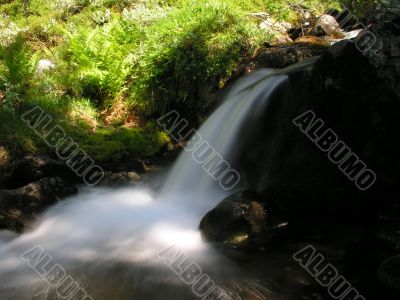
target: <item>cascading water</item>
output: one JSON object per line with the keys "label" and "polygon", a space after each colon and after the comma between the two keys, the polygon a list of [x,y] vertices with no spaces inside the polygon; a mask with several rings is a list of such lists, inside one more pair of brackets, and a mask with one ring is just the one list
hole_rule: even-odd
{"label": "cascading water", "polygon": [[[201,166],[207,164],[213,157],[216,152],[222,159],[234,165],[243,144],[244,137],[239,142],[237,137],[241,135],[243,129],[250,128],[257,118],[278,86],[288,79],[286,75],[274,75],[274,70],[263,70],[245,78],[233,88],[225,102],[213,113],[199,130],[201,140],[196,140],[198,152],[205,153],[204,163],[200,163],[194,159],[197,150],[182,153],[169,175],[163,188],[161,194],[165,197],[174,201],[179,201],[179,205],[188,205],[202,216],[222,199],[233,192],[224,190],[220,185],[218,181],[213,179]],[[269,77],[263,84],[259,84],[251,89],[247,89],[253,82]],[[176,198],[177,193],[186,195],[188,200]],[[203,147],[199,146],[205,141],[207,145]],[[214,151],[207,151],[212,147]],[[244,184],[239,182],[238,187]]]}
{"label": "cascading water", "polygon": [[[62,299],[56,287],[49,284],[22,260],[21,254],[37,246],[54,258],[49,264],[60,264],[71,277],[94,299],[198,299],[188,286],[169,268],[162,262],[156,253],[173,246],[198,263],[204,272],[226,291],[225,299],[275,299],[262,284],[242,273],[234,263],[223,257],[202,241],[198,228],[201,217],[224,197],[233,192],[222,189],[192,158],[192,152],[183,152],[175,164],[160,192],[155,192],[149,187],[111,189],[107,188],[82,189],[79,195],[66,200],[49,209],[30,231],[17,236],[7,232],[0,232],[0,299]],[[285,72],[262,70],[244,78],[232,88],[228,98],[207,120],[198,132],[223,158],[234,166],[246,135],[260,112],[265,109],[275,90],[288,82]],[[77,296],[63,299],[81,299]],[[240,187],[245,185],[242,179]]]}

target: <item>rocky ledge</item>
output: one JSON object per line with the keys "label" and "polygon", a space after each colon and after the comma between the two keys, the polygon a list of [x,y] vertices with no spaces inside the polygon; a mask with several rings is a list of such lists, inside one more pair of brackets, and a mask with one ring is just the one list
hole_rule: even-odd
{"label": "rocky ledge", "polygon": [[[39,156],[29,155],[13,161],[5,168],[0,169],[0,230],[5,229],[13,231],[20,232],[29,227],[36,218],[37,215],[41,213],[47,208],[68,196],[76,194],[78,190],[76,186],[83,184],[82,178],[76,175],[66,163],[50,156],[42,155]],[[139,174],[146,170],[146,163],[135,159],[125,161],[121,161],[116,163],[104,163],[102,167],[104,171],[104,176],[99,186],[112,186],[135,185],[141,178]]]}
{"label": "rocky ledge", "polygon": [[55,203],[60,199],[77,193],[77,188],[70,185],[62,179],[58,177],[51,177],[49,178],[43,178],[38,181],[16,189],[10,190],[0,190],[0,229],[7,229],[19,232],[21,231],[34,220],[36,215],[44,211],[45,208]]}
{"label": "rocky ledge", "polygon": [[[381,22],[371,25],[368,29],[375,39],[373,47],[364,50],[357,47],[357,39],[342,41],[334,45],[317,60],[313,69],[289,76],[292,89],[297,94],[272,99],[258,129],[258,133],[245,148],[239,167],[245,180],[254,192],[237,193],[225,199],[205,216],[200,225],[204,238],[228,249],[261,249],[269,252],[260,251],[254,264],[267,261],[272,249],[288,255],[290,262],[279,265],[278,270],[289,270],[285,278],[291,277],[295,268],[303,275],[305,271],[292,266],[292,254],[307,245],[312,245],[323,253],[367,299],[397,299],[400,288],[400,220],[399,189],[400,91],[399,79],[400,75],[400,17],[394,16],[390,22]],[[376,183],[368,190],[358,189],[341,170],[325,153],[293,124],[293,119],[310,110],[338,135],[376,175]],[[325,299],[318,288],[313,288],[304,294],[304,299]],[[283,291],[295,290],[293,283],[280,282]],[[277,230],[281,220],[287,220],[289,224],[284,231]],[[283,209],[278,211],[271,207],[271,198]],[[286,243],[276,244],[284,238]],[[338,253],[334,257],[328,253]]]}

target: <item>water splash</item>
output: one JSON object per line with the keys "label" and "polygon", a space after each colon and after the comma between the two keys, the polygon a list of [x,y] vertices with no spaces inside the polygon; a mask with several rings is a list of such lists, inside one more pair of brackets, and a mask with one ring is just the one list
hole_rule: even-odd
{"label": "water splash", "polygon": [[[228,95],[227,99],[207,120],[200,128],[199,132],[203,139],[209,143],[223,159],[234,166],[238,155],[241,151],[247,136],[251,134],[253,126],[264,109],[275,90],[288,79],[287,75],[274,75],[274,70],[262,70],[241,80],[232,90]],[[187,195],[186,200],[182,202],[178,199],[179,205],[190,205],[201,216],[217,204],[222,199],[228,195],[233,193],[235,190],[226,191],[220,186],[218,181],[214,180],[201,166],[207,164],[208,160],[201,164],[197,163],[192,157],[193,151],[182,153],[169,175],[162,191],[163,196],[170,199],[176,200],[176,195]],[[236,190],[242,188],[244,183],[242,178],[242,182],[237,186]],[[251,86],[256,80],[261,82],[257,85]],[[211,153],[210,158],[214,157]],[[264,80],[260,81],[262,77]]]}
{"label": "water splash", "polygon": [[[249,280],[243,272],[239,272],[235,264],[223,257],[202,241],[198,228],[201,217],[232,191],[225,191],[197,164],[192,160],[191,153],[185,151],[180,157],[167,177],[161,192],[156,194],[144,188],[130,188],[110,189],[106,188],[84,189],[79,194],[56,205],[43,214],[33,229],[18,236],[5,232],[0,233],[0,289],[1,299],[58,299],[56,293],[39,278],[21,259],[20,255],[36,245],[40,246],[65,268],[67,272],[83,286],[94,299],[197,299],[190,291],[157,257],[158,252],[170,246],[176,246],[197,261],[212,279],[229,291],[231,299],[273,299],[268,290],[255,279]],[[244,78],[233,87],[226,100],[207,120],[199,131],[205,140],[209,142],[223,158],[235,166],[235,161],[260,114],[264,111],[275,91],[288,82],[288,76],[274,70],[262,70]]]}

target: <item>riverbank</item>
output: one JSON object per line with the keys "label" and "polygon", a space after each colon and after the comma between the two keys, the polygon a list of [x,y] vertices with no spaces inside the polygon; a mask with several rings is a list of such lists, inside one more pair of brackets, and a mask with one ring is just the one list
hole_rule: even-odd
{"label": "riverbank", "polygon": [[[218,2],[199,2],[193,6],[185,0],[170,3],[163,1],[130,4],[123,1],[72,1],[68,2],[34,0],[27,2],[16,0],[0,4],[1,23],[0,70],[0,168],[25,155],[53,155],[46,142],[21,120],[22,115],[37,106],[58,125],[91,157],[98,163],[123,160],[128,157],[145,158],[154,156],[170,141],[167,135],[157,127],[155,119],[170,110],[176,109],[196,127],[215,105],[219,93],[242,73],[245,65],[247,71],[254,69],[254,58],[262,56],[270,45],[292,42],[287,30],[301,26],[313,27],[318,17],[330,8],[337,7],[337,3],[321,5],[316,1],[309,1],[306,8],[277,1],[256,2],[248,0]],[[269,60],[282,62],[263,64],[277,66],[297,62],[295,51],[288,50],[287,59],[279,54]]]}

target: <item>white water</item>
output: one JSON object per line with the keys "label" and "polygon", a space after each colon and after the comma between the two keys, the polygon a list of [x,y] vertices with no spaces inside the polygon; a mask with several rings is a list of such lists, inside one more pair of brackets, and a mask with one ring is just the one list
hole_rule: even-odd
{"label": "white water", "polygon": [[[225,288],[233,299],[238,299],[239,293],[243,299],[267,299],[265,295],[267,291],[255,281],[251,282],[242,274],[237,273],[235,265],[222,257],[202,240],[197,228],[202,216],[223,198],[232,192],[223,190],[191,158],[191,153],[182,153],[167,177],[164,186],[159,193],[152,191],[150,187],[110,189],[105,188],[83,189],[79,195],[63,201],[51,208],[42,216],[32,230],[15,237],[5,232],[0,233],[0,299],[58,299],[54,291],[21,259],[20,255],[38,244],[59,263],[95,299],[196,299],[188,287],[183,284],[178,277],[161,262],[157,255],[163,249],[174,246],[186,253],[202,267],[218,285]],[[232,90],[227,100],[209,117],[200,130],[203,137],[214,147],[222,157],[234,166],[244,138],[239,135],[251,134],[247,131],[267,104],[273,91],[287,80],[287,75],[271,75],[273,71],[259,71],[241,80]]]}
{"label": "white water", "polygon": [[[251,134],[252,126],[266,106],[272,94],[278,86],[287,80],[287,75],[275,75],[273,70],[262,70],[242,79],[232,90],[229,94],[226,101],[209,117],[199,130],[202,140],[207,141],[221,157],[234,167],[247,135]],[[207,174],[199,164],[192,157],[193,151],[182,153],[173,167],[162,190],[163,197],[173,200],[177,205],[186,207],[195,212],[201,217],[227,195],[232,194],[234,190],[227,191],[222,188],[217,181]],[[247,88],[255,82],[269,76],[270,77],[257,85],[248,89]],[[244,184],[242,177],[236,189],[240,189]],[[182,200],[182,195],[186,195]],[[213,157],[212,153],[209,158]]]}

